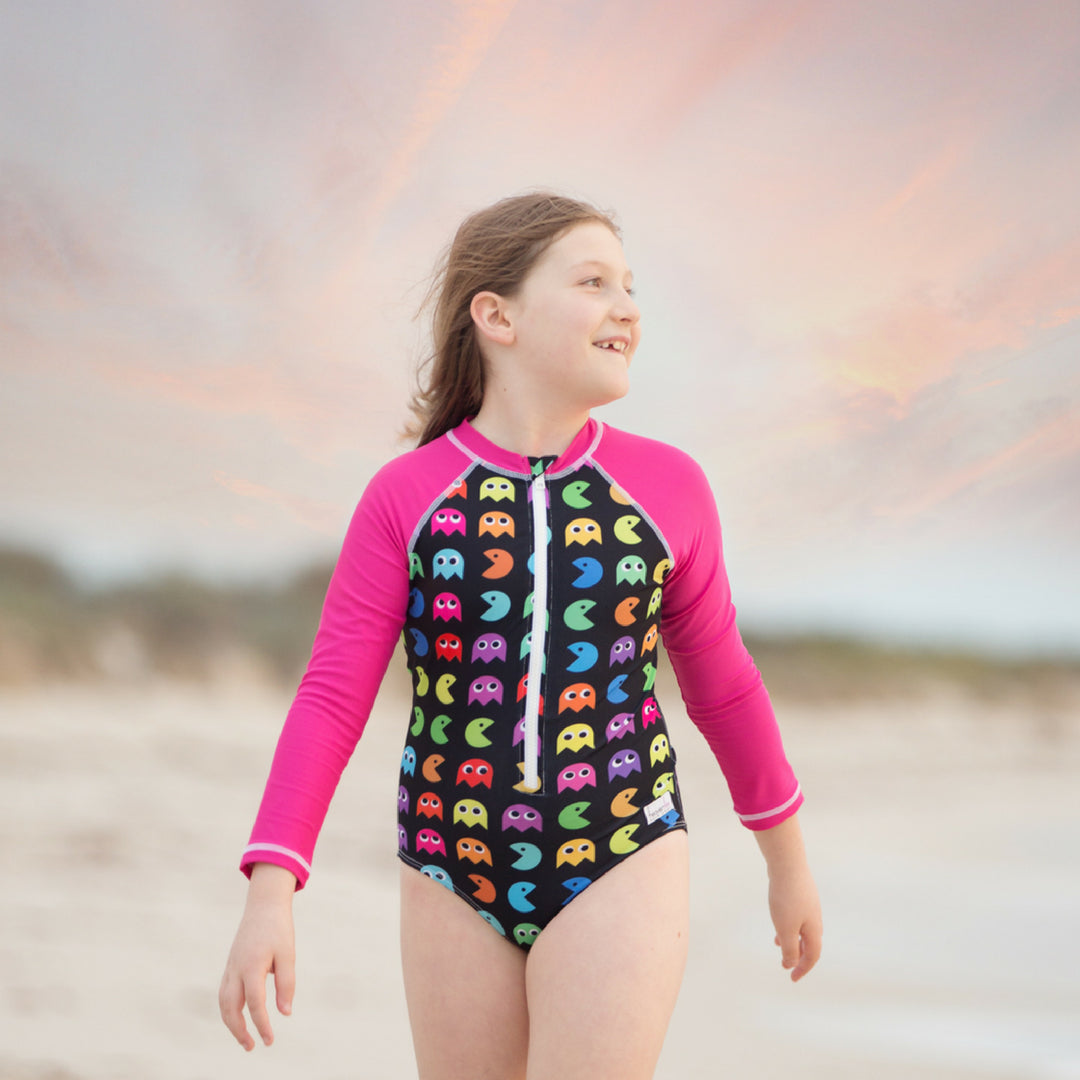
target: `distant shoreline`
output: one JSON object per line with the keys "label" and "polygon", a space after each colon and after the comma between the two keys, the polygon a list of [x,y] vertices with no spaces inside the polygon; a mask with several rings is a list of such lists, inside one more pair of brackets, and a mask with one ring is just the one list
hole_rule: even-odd
{"label": "distant shoreline", "polygon": [[[25,549],[0,548],[0,686],[62,681],[138,681],[157,676],[200,682],[238,676],[288,689],[298,682],[309,655],[332,565],[316,565],[276,585],[217,585],[180,574],[162,575],[134,582],[95,588],[80,585],[54,559]],[[990,701],[1014,697],[1052,705],[1080,699],[1080,655],[1004,658],[975,650],[897,645],[837,633],[761,634],[744,628],[744,638],[772,694],[783,698],[819,702],[923,696],[950,686]]]}

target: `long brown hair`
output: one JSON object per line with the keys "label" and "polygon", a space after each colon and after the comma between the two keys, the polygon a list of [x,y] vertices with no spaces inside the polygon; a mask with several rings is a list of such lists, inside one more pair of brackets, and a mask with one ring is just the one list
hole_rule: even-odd
{"label": "long brown hair", "polygon": [[417,388],[409,405],[415,417],[404,433],[422,446],[479,412],[484,392],[484,364],[470,310],[473,297],[480,291],[490,291],[507,298],[515,296],[531,268],[546,249],[571,227],[591,220],[605,224],[617,237],[621,236],[612,216],[584,202],[546,191],[538,191],[504,199],[467,217],[438,260],[429,289],[417,313],[418,318],[434,299],[431,334],[432,350],[421,362],[417,375]]}

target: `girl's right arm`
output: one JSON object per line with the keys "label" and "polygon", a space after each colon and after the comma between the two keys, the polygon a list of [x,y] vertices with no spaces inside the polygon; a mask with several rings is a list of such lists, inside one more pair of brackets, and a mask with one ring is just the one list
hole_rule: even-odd
{"label": "girl's right arm", "polygon": [[277,1009],[281,1015],[290,1015],[295,984],[294,967],[295,960],[292,901],[298,879],[289,871],[270,863],[258,863],[253,867],[244,912],[227,961],[219,992],[219,1008],[225,1024],[245,1050],[253,1050],[255,1043],[247,1028],[243,1014],[245,1003],[253,1024],[266,1046],[274,1040],[266,1004],[266,978],[270,973],[274,975]]}

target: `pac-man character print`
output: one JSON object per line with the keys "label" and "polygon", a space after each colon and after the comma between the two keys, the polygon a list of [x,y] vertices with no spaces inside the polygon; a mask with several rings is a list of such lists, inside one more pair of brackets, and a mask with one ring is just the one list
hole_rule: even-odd
{"label": "pac-man character print", "polygon": [[416,834],[416,848],[417,852],[439,853],[446,854],[445,844],[440,834],[433,829],[423,828]]}
{"label": "pac-man character print", "polygon": [[503,687],[500,680],[490,675],[486,675],[474,680],[469,687],[468,698],[469,703],[478,702],[485,705],[494,702],[501,704],[503,696]]}
{"label": "pac-man character print", "polygon": [[461,606],[459,598],[455,594],[448,592],[441,592],[435,598],[433,604],[433,619],[448,621],[452,620],[461,621]]}
{"label": "pac-man character print", "polygon": [[566,546],[577,544],[584,546],[590,543],[602,544],[602,535],[600,526],[596,521],[590,518],[580,517],[567,524],[564,533]]}
{"label": "pac-man character print", "polygon": [[567,864],[577,867],[583,861],[595,862],[596,856],[595,842],[585,837],[579,837],[560,845],[556,858],[556,866]]}
{"label": "pac-man character print", "polygon": [[564,689],[559,698],[559,713],[569,710],[575,712],[579,712],[586,708],[594,709],[596,695],[593,686],[587,683],[576,683]]}
{"label": "pac-man character print", "polygon": [[493,864],[490,849],[485,842],[469,837],[464,837],[456,843],[456,852],[459,860],[466,860],[474,864],[483,863],[492,866]]}
{"label": "pac-man character print", "polygon": [[431,520],[431,531],[433,535],[437,533],[448,535],[459,533],[464,535],[466,531],[464,514],[457,509],[444,509],[437,510]]}
{"label": "pac-man character print", "polygon": [[461,764],[457,770],[456,784],[465,784],[470,787],[484,786],[491,790],[493,782],[493,768],[489,762],[480,758],[471,758]]}
{"label": "pac-man character print", "polygon": [[489,512],[480,517],[479,526],[479,536],[489,535],[496,537],[508,536],[512,538],[515,534],[515,527],[513,518],[506,513],[498,512]]}
{"label": "pac-man character print", "polygon": [[558,791],[570,790],[579,791],[587,786],[596,787],[596,771],[594,765],[581,763],[564,768],[559,772],[557,781]]}
{"label": "pac-man character print", "polygon": [[486,807],[475,799],[465,798],[460,800],[454,805],[453,818],[454,823],[464,822],[469,829],[478,827],[488,829],[488,815]]}
{"label": "pac-man character print", "polygon": [[[668,734],[651,688],[659,637],[658,591],[671,560],[663,539],[620,487],[588,467],[546,479],[547,588],[538,591],[532,469],[519,477],[478,464],[448,484],[426,521],[414,528],[404,640],[413,682],[413,713],[399,781],[399,855],[474,906],[496,931],[528,949],[553,916],[610,866],[682,822]],[[539,679],[534,742],[527,736],[526,717],[531,679]],[[539,788],[525,787],[525,760],[533,752],[538,760]],[[547,458],[532,467],[551,467]]]}
{"label": "pac-man character print", "polygon": [[513,500],[515,496],[514,485],[508,478],[500,476],[498,477],[491,477],[483,481],[480,486],[480,500],[488,499],[496,501]]}
{"label": "pac-man character print", "polygon": [[442,820],[443,814],[443,806],[441,798],[432,792],[424,792],[417,801],[416,811],[418,816],[434,817]]}
{"label": "pac-man character print", "polygon": [[464,561],[460,552],[451,548],[442,548],[433,558],[432,577],[448,579],[456,577],[464,580]]}
{"label": "pac-man character print", "polygon": [[484,664],[497,660],[505,661],[507,657],[506,639],[501,635],[496,633],[482,633],[473,643],[470,662]]}
{"label": "pac-man character print", "polygon": [[461,661],[462,657],[462,639],[454,634],[444,633],[437,638],[435,644],[435,654],[436,658]]}
{"label": "pac-man character print", "polygon": [[593,728],[587,724],[575,724],[565,726],[559,733],[556,743],[556,753],[558,754],[564,751],[580,752],[583,748],[595,748]]}

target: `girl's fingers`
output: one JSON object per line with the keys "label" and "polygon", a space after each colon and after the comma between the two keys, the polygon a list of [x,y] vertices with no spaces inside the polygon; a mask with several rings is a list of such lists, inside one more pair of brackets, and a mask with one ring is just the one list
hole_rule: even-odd
{"label": "girl's fingers", "polygon": [[792,974],[792,980],[797,981],[811,970],[817,963],[821,953],[822,943],[822,936],[819,930],[815,930],[808,932],[804,931],[801,939],[802,945],[802,954],[798,963]]}
{"label": "girl's fingers", "polygon": [[277,1010],[283,1015],[290,1015],[295,987],[295,971],[294,958],[290,955],[285,958],[278,958],[274,968]]}
{"label": "girl's fingers", "polygon": [[800,959],[800,938],[798,932],[777,933],[776,942],[782,950],[782,966],[786,969],[793,969]]}
{"label": "girl's fingers", "polygon": [[266,1007],[265,980],[265,974],[245,982],[245,993],[249,1015],[264,1044],[269,1047],[273,1041],[273,1033]]}
{"label": "girl's fingers", "polygon": [[254,1041],[247,1029],[243,1015],[243,984],[238,980],[230,980],[226,974],[219,992],[219,1010],[222,1018],[228,1029],[246,1051],[254,1048]]}

